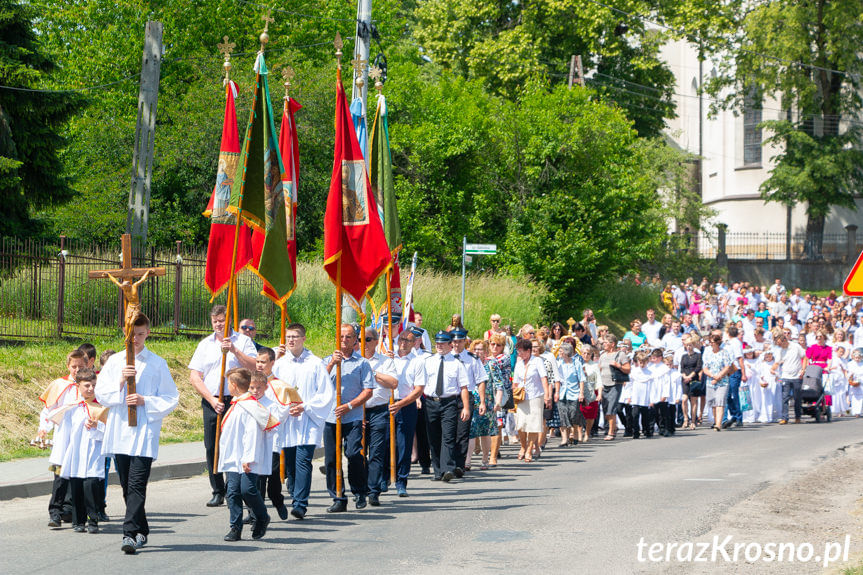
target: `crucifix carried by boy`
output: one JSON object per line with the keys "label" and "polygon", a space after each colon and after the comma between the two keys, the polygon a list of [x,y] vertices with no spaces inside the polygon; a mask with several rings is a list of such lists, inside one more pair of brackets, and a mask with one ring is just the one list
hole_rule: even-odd
{"label": "crucifix carried by boy", "polygon": [[[122,290],[125,302],[124,315],[124,334],[127,365],[134,365],[135,359],[134,347],[132,339],[133,325],[141,311],[140,296],[137,288],[149,277],[166,275],[165,267],[133,268],[132,263],[131,236],[125,233],[122,237],[122,265],[121,269],[103,270],[96,270],[88,273],[89,279],[97,279],[108,278]],[[129,426],[137,426],[137,409],[133,406],[129,406]],[[130,377],[127,381],[127,394],[135,394],[135,379]]]}

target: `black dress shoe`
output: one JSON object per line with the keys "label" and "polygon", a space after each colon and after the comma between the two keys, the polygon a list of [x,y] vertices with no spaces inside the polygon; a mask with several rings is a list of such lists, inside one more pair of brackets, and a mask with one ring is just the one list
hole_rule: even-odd
{"label": "black dress shoe", "polygon": [[464,475],[464,471],[461,467],[456,467],[454,470],[454,474],[456,478],[462,478]]}
{"label": "black dress shoe", "polygon": [[283,520],[287,520],[288,516],[288,511],[287,507],[283,504],[276,507],[276,508],[279,518]]}
{"label": "black dress shoe", "polygon": [[368,503],[372,506],[376,506],[374,507],[380,506],[379,494],[370,494],[368,498]]}
{"label": "black dress shoe", "polygon": [[233,542],[241,540],[241,531],[235,528],[231,528],[229,532],[224,536],[224,541]]}
{"label": "black dress shoe", "polygon": [[447,471],[442,475],[441,479],[443,482],[447,482],[451,481],[454,477],[454,476],[453,472],[449,471]]}
{"label": "black dress shoe", "polygon": [[296,508],[292,508],[290,512],[290,515],[299,520],[305,519],[304,518],[306,512],[300,509]]}
{"label": "black dress shoe", "polygon": [[260,539],[266,534],[267,528],[270,522],[270,517],[266,516],[263,520],[257,520],[253,528],[252,534],[252,538],[256,540]]}
{"label": "black dress shoe", "polygon": [[207,507],[216,507],[220,506],[224,504],[224,495],[220,494],[214,494],[210,501],[209,500],[206,504]]}
{"label": "black dress shoe", "polygon": [[98,513],[97,511],[97,518],[98,522],[105,522],[110,521],[110,519],[108,515],[103,511],[99,511]]}
{"label": "black dress shoe", "polygon": [[329,507],[325,510],[329,513],[341,512],[345,512],[347,509],[347,502],[343,500],[337,500]]}
{"label": "black dress shoe", "polygon": [[367,501],[366,496],[362,495],[358,495],[360,496],[356,496],[355,501],[356,509],[364,509],[367,505]]}

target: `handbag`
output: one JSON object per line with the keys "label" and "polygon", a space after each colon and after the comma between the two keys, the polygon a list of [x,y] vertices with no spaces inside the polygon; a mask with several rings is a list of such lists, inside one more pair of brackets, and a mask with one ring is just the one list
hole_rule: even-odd
{"label": "handbag", "polygon": [[502,386],[501,406],[503,410],[509,410],[514,409],[515,405],[513,398],[512,391],[511,387]]}
{"label": "handbag", "polygon": [[517,387],[513,388],[512,393],[512,398],[515,403],[519,403],[525,400],[526,396],[526,391],[524,387]]}

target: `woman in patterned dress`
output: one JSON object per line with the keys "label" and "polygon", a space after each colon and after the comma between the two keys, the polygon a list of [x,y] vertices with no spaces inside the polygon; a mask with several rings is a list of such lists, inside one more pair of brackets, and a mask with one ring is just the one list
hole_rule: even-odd
{"label": "woman in patterned dress", "polygon": [[[494,390],[501,385],[499,370],[496,374],[489,366],[488,344],[483,340],[476,340],[470,344],[470,350],[483,364],[489,376],[489,380],[486,384],[484,397],[480,397],[477,389],[471,392],[473,404],[473,413],[471,422],[470,437],[471,444],[468,450],[468,459],[473,451],[473,445],[478,438],[482,451],[482,461],[481,470],[488,469],[490,458],[491,437],[497,434],[497,426],[495,413],[493,408],[494,404]],[[479,412],[479,406],[484,403],[486,408],[482,416]]]}
{"label": "woman in patterned dress", "polygon": [[490,378],[486,388],[493,387],[494,395],[493,410],[496,416],[497,433],[492,436],[490,460],[490,466],[496,466],[500,455],[501,435],[508,420],[514,416],[502,407],[504,390],[510,397],[512,393],[511,366],[510,355],[505,351],[508,335],[498,333],[492,336],[488,342],[489,350],[489,358],[484,364]]}

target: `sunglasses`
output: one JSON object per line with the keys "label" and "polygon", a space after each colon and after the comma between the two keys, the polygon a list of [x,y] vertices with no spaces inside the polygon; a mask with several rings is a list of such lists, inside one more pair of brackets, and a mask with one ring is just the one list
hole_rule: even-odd
{"label": "sunglasses", "polygon": [[244,331],[251,331],[256,330],[256,327],[254,326],[240,326],[240,329]]}
{"label": "sunglasses", "polygon": [[377,341],[376,340],[376,338],[370,337],[365,337],[365,342]]}

